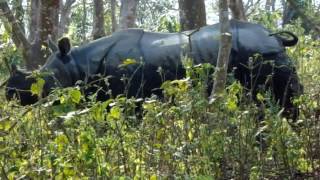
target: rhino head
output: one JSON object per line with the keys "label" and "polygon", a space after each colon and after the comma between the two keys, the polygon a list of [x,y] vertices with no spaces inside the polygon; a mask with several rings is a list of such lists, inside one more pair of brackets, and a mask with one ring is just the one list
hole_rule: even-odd
{"label": "rhino head", "polygon": [[[7,100],[17,99],[21,105],[28,105],[36,103],[39,99],[39,97],[31,92],[31,87],[33,83],[36,83],[36,78],[31,76],[33,73],[18,69],[16,65],[13,64],[9,69],[10,72],[10,76],[6,82],[5,95]],[[44,66],[40,70],[40,72],[55,71],[52,73],[44,73],[43,78],[45,80],[45,84],[44,84],[42,97],[47,96],[53,88],[62,85],[57,82],[57,77],[58,75],[62,82],[64,80],[69,80],[65,73],[60,72],[65,69],[61,59],[57,60],[54,58],[58,56],[66,57],[70,50],[70,44],[69,39],[65,38],[59,39],[58,47],[51,42],[48,43],[53,53],[49,58]]]}

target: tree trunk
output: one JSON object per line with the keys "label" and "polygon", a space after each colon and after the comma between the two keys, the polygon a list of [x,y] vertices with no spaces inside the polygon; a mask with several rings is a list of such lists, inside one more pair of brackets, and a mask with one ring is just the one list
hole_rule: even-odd
{"label": "tree trunk", "polygon": [[275,11],[276,9],[276,0],[271,0],[271,7],[272,11]]}
{"label": "tree trunk", "polygon": [[39,37],[40,33],[40,16],[41,18],[40,12],[41,4],[40,0],[33,0],[31,1],[30,16],[30,24],[29,29],[30,31],[28,39],[30,43],[31,42],[35,41],[36,37]]}
{"label": "tree trunk", "polygon": [[253,5],[254,7],[254,3],[253,0],[247,0],[247,2],[244,6],[245,12],[247,12]]}
{"label": "tree trunk", "polygon": [[59,13],[58,15],[59,4],[59,0],[33,0],[31,3],[31,11],[30,18],[31,16],[30,29],[30,35],[29,37],[30,41],[25,37],[24,30],[17,21],[7,2],[8,1],[0,1],[0,8],[4,13],[5,17],[11,25],[13,39],[19,40],[19,42],[14,42],[17,48],[21,48],[25,64],[27,69],[31,70],[39,67],[37,66],[45,63],[45,60],[50,53],[42,48],[43,46],[47,46],[46,41],[49,33],[54,37],[56,37],[58,21]]}
{"label": "tree trunk", "polygon": [[111,14],[112,28],[112,32],[115,32],[117,28],[116,13],[116,0],[111,0]]}
{"label": "tree trunk", "polygon": [[271,11],[271,0],[266,0],[265,9],[267,11]]}
{"label": "tree trunk", "polygon": [[[310,15],[309,16],[305,9],[300,6],[299,5],[297,1],[298,0],[288,0],[287,3],[289,3],[286,7],[287,9],[287,14],[289,14],[288,17],[285,17],[285,14],[286,12],[284,12],[284,18],[283,24],[289,23],[292,19],[299,17],[301,17],[301,18],[303,22],[303,26],[307,32],[308,31],[311,29],[312,29],[319,34],[320,32],[320,24],[316,23],[318,21],[314,20]],[[292,13],[294,13],[297,15],[292,15]],[[295,17],[296,16],[298,17]]]}
{"label": "tree trunk", "polygon": [[43,43],[46,39],[47,40],[49,34],[52,35],[52,39],[55,40],[57,39],[58,30],[59,18],[59,9],[60,1],[58,0],[42,0],[41,3],[41,31],[40,38]]}
{"label": "tree trunk", "polygon": [[94,0],[94,12],[93,25],[93,29],[92,33],[93,39],[97,39],[101,37],[105,36],[104,23],[104,11],[103,0]]}
{"label": "tree trunk", "polygon": [[37,42],[29,43],[24,34],[21,26],[17,23],[15,18],[7,3],[3,1],[0,5],[1,10],[4,12],[7,19],[11,25],[12,33],[14,37],[13,39],[17,39],[21,42],[14,42],[17,47],[22,49],[22,52],[26,67],[29,70],[36,68],[39,64],[39,60],[43,60],[41,49],[41,44]]}
{"label": "tree trunk", "polygon": [[38,68],[40,64],[41,65],[44,64],[48,53],[42,49],[42,41],[40,41],[40,38],[36,38],[36,42],[35,40],[30,47],[31,48],[26,49],[22,49],[22,52],[26,67],[27,70],[33,70]]}
{"label": "tree trunk", "polygon": [[179,0],[179,10],[181,29],[182,31],[194,29],[199,28],[206,25],[206,16],[205,5],[204,0]]}
{"label": "tree trunk", "polygon": [[86,36],[87,26],[86,24],[87,20],[87,11],[86,0],[82,0],[83,13],[82,24],[81,30],[82,42],[85,43],[87,39],[86,37],[88,36]]}
{"label": "tree trunk", "polygon": [[275,4],[276,0],[266,0],[265,9],[267,11],[275,11]]}
{"label": "tree trunk", "polygon": [[71,9],[72,5],[74,4],[76,0],[66,0],[66,1],[63,5],[63,0],[60,0],[60,18],[58,32],[57,37],[59,38],[63,36],[63,34],[68,32],[68,28],[70,23],[70,19]]}
{"label": "tree trunk", "polygon": [[228,15],[228,2],[224,0],[219,0],[219,12],[220,32],[221,34],[219,51],[216,68],[215,69],[215,75],[213,87],[210,99],[214,99],[212,98],[218,96],[222,93],[224,92],[224,90],[226,82],[227,70],[229,59],[231,48],[231,41],[232,37],[229,29],[230,25]]}
{"label": "tree trunk", "polygon": [[[12,13],[14,16],[15,21],[19,24],[17,25],[20,26],[23,35],[24,34],[25,34],[23,18],[24,14],[24,11],[22,5],[22,1],[20,0],[14,0],[12,3],[12,9],[13,7]],[[10,34],[13,41],[19,49],[20,45],[21,47],[21,42],[18,38],[17,36],[12,33],[12,28],[10,22],[8,22],[5,18],[1,17],[3,24],[5,28],[9,33]]]}
{"label": "tree trunk", "polygon": [[292,21],[292,20],[297,18],[296,10],[292,7],[290,3],[283,0],[282,2],[283,6],[283,25],[291,23],[289,22]]}
{"label": "tree trunk", "polygon": [[235,19],[243,21],[247,21],[247,17],[246,17],[244,8],[243,1],[241,0],[230,0],[230,2],[229,7],[232,13],[232,17]]}
{"label": "tree trunk", "polygon": [[136,27],[135,22],[136,24],[136,15],[137,5],[139,0],[121,0],[120,14],[120,18],[119,29],[126,29]]}
{"label": "tree trunk", "polygon": [[[13,6],[15,13],[15,18],[17,21],[18,22],[19,22],[20,27],[21,27],[25,27],[24,22],[24,10],[22,4],[22,0],[15,0],[14,2],[14,6]],[[22,28],[23,32],[25,33],[25,32],[24,28]]]}
{"label": "tree trunk", "polygon": [[5,1],[0,1],[0,9],[2,10],[3,14],[11,25],[12,35],[13,33],[14,39],[18,39],[20,42],[17,42],[16,46],[19,47],[19,44],[21,43],[22,48],[28,49],[29,47],[30,49],[30,44],[26,38],[24,34],[24,31],[20,25],[15,18],[14,15],[11,10],[7,2]]}

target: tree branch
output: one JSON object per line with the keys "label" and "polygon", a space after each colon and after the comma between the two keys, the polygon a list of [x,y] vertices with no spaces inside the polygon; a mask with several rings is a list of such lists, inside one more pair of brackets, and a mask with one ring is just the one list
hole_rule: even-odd
{"label": "tree branch", "polygon": [[94,5],[93,24],[92,33],[93,39],[97,39],[101,37],[105,36],[104,23],[105,23],[104,14],[104,8],[103,4],[104,4],[103,0],[94,0]]}
{"label": "tree branch", "polygon": [[65,4],[63,6],[61,1],[61,7],[60,12],[61,16],[59,24],[58,34],[57,36],[58,38],[63,36],[64,33],[68,31],[68,27],[70,22],[70,17],[72,5],[77,1],[74,0],[66,0]]}
{"label": "tree branch", "polygon": [[[12,29],[13,36],[15,36],[15,38],[19,39],[21,44],[22,44],[23,48],[28,49],[30,48],[30,44],[24,34],[22,28],[19,24],[19,23],[15,18],[7,2],[5,1],[0,1],[0,9],[3,13],[3,14],[11,25]],[[17,47],[20,45],[15,43]]]}
{"label": "tree branch", "polygon": [[217,97],[223,93],[225,88],[227,72],[228,65],[231,48],[232,43],[231,45],[232,36],[229,29],[230,28],[230,24],[228,16],[228,5],[227,1],[223,0],[219,0],[219,8],[220,14],[219,12],[220,32],[221,36],[220,40],[220,44],[218,56],[217,63],[215,70],[215,74],[213,87],[210,98],[210,103],[215,99],[213,98]]}
{"label": "tree branch", "polygon": [[244,6],[242,0],[230,0],[229,3],[229,7],[232,13],[232,17],[235,19],[243,21],[247,21],[247,18],[245,14]]}
{"label": "tree branch", "polygon": [[313,29],[318,33],[320,33],[320,25],[314,22],[316,21],[312,18],[313,17],[308,16],[304,10],[299,7],[295,0],[288,0],[288,1],[291,5],[297,12],[300,17],[309,25],[310,25],[312,29]]}
{"label": "tree branch", "polygon": [[[256,2],[250,1],[250,2],[249,4],[249,0],[245,6],[244,4],[244,9],[246,16],[247,17],[248,17],[257,10],[254,8],[254,7],[258,5],[259,4],[261,0],[257,0]],[[249,11],[253,6],[253,9],[249,12]]]}
{"label": "tree branch", "polygon": [[41,5],[40,0],[32,0],[31,3],[30,12],[30,16],[29,33],[30,31],[28,39],[32,44],[35,43],[40,40],[40,3]]}
{"label": "tree branch", "polygon": [[111,0],[110,4],[111,6],[111,16],[112,28],[112,32],[115,32],[117,28],[116,13],[116,0]]}

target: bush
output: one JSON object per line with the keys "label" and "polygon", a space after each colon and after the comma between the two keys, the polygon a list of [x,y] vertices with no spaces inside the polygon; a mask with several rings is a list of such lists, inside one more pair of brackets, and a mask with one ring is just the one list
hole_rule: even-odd
{"label": "bush", "polygon": [[[50,104],[25,107],[16,106],[16,102],[4,103],[0,104],[0,158],[1,178],[5,179],[28,178],[32,179],[49,178],[65,179],[69,178],[94,179],[102,178],[107,179],[162,179],[229,179],[233,178],[252,179],[276,179],[317,177],[320,159],[318,151],[319,147],[319,120],[320,112],[319,103],[320,85],[319,42],[301,34],[299,45],[288,50],[298,66],[298,72],[305,89],[305,94],[295,100],[301,111],[298,122],[293,122],[280,116],[281,109],[273,102],[270,93],[258,94],[259,106],[252,102],[250,97],[244,96],[243,90],[239,83],[232,80],[222,98],[218,98],[210,104],[207,99],[206,91],[209,71],[213,68],[207,64],[196,66],[186,63],[187,75],[185,79],[165,82],[162,86],[164,90],[164,97],[161,101],[154,96],[144,100],[119,96],[104,102],[97,102],[90,98],[86,100],[79,88],[58,89],[48,98],[52,100],[60,99],[60,104]],[[141,113],[137,113],[136,108],[141,103]],[[1,100],[5,101],[2,95]]]}

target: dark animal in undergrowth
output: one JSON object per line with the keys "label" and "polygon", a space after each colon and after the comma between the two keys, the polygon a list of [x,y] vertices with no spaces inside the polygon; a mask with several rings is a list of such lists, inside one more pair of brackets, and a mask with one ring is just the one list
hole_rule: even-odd
{"label": "dark animal in undergrowth", "polygon": [[[193,59],[194,64],[207,63],[215,65],[218,54],[219,44],[219,24],[202,27],[195,31],[189,31],[181,33],[162,33],[146,32],[141,29],[132,29],[116,32],[110,36],[99,39],[82,46],[71,48],[68,38],[62,38],[59,42],[57,51],[52,54],[40,71],[51,71],[53,75],[44,76],[45,83],[43,92],[46,96],[55,86],[66,87],[74,86],[79,79],[87,83],[96,80],[95,76],[99,74],[108,78],[108,86],[102,85],[105,89],[99,93],[98,98],[105,99],[109,97],[105,92],[110,89],[113,95],[124,94],[128,97],[149,97],[152,93],[159,94],[159,88],[164,80],[170,80],[184,78],[185,72],[182,62],[182,55],[187,55]],[[286,112],[297,115],[297,109],[292,102],[292,98],[300,94],[302,89],[293,63],[286,53],[285,47],[295,45],[299,39],[291,32],[281,32],[272,34],[261,25],[231,20],[232,47],[228,69],[234,71],[235,78],[239,80],[244,87],[251,89],[256,93],[259,86],[264,85],[270,87],[276,100],[284,107]],[[30,78],[26,78],[27,74],[14,69],[6,87],[6,97],[10,100],[15,95],[19,98],[22,105],[30,104],[37,102],[37,97],[30,94],[30,84],[36,80]],[[252,63],[249,59],[256,54],[260,54],[262,58]],[[124,68],[118,67],[134,58],[136,63],[130,63]],[[157,70],[160,66],[163,70],[161,76]],[[288,38],[283,37],[284,33]],[[124,81],[123,77],[128,77]]]}

